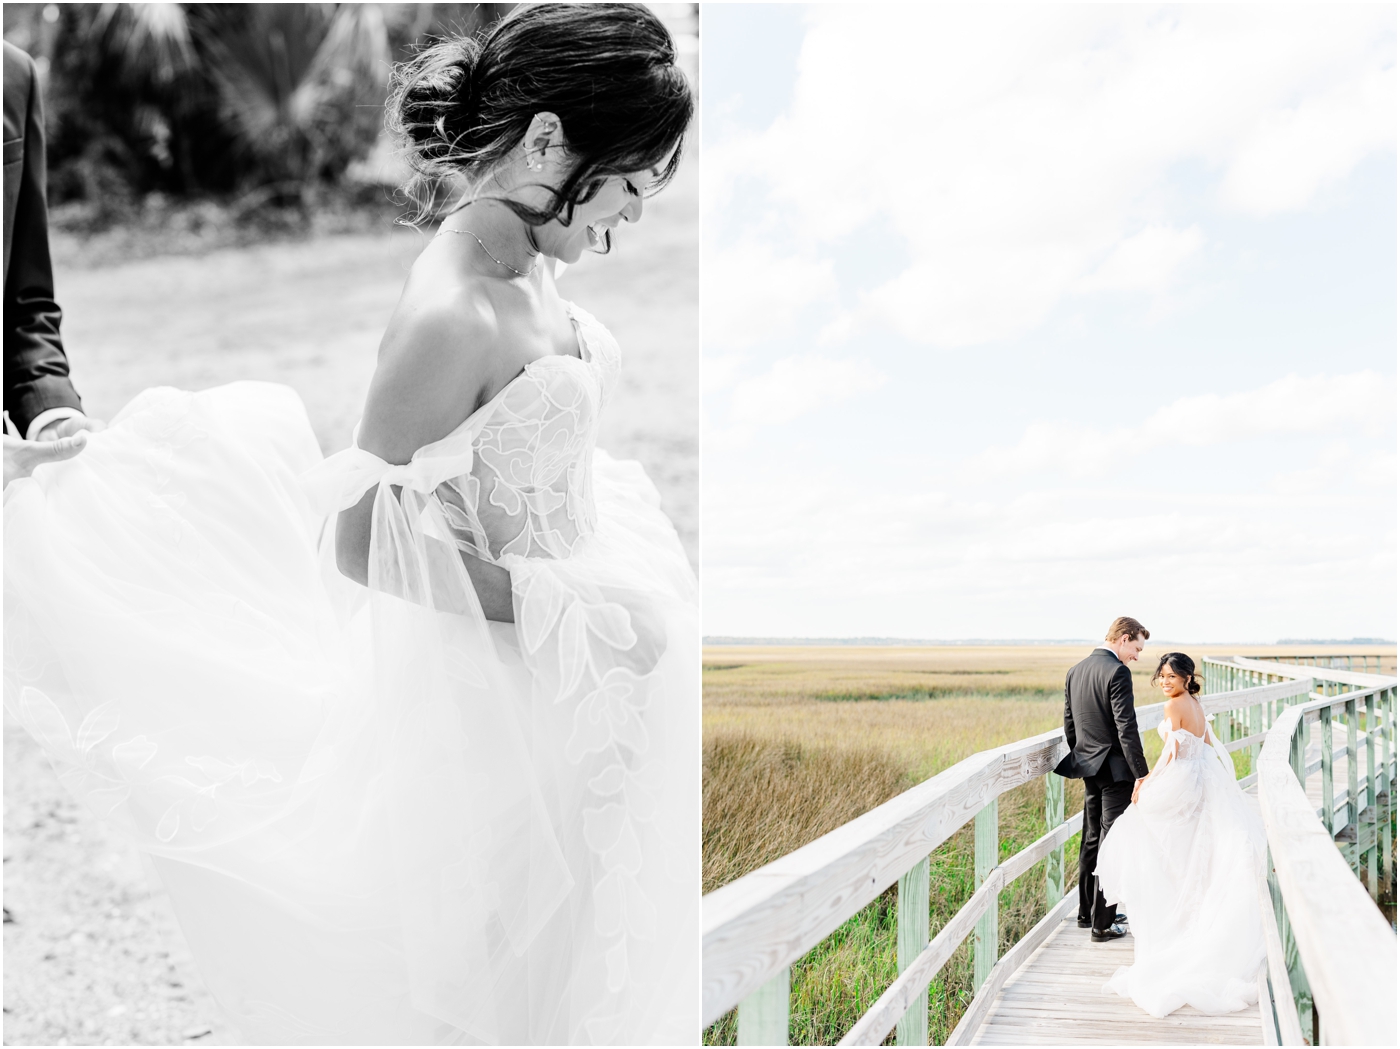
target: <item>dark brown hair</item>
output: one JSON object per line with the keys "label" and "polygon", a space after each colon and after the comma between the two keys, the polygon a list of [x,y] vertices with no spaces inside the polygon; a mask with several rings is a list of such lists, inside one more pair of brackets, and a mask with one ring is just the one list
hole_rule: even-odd
{"label": "dark brown hair", "polygon": [[1106,638],[1110,643],[1115,642],[1125,634],[1135,639],[1140,636],[1145,640],[1150,637],[1148,630],[1138,621],[1130,617],[1120,616],[1113,621],[1108,630]]}
{"label": "dark brown hair", "polygon": [[1168,652],[1161,657],[1151,680],[1154,685],[1160,677],[1164,667],[1168,667],[1178,676],[1186,680],[1186,690],[1190,695],[1195,696],[1201,691],[1201,686],[1195,675],[1195,665],[1193,660],[1186,654],[1179,652]]}
{"label": "dark brown hair", "polygon": [[423,221],[433,210],[438,186],[456,175],[483,176],[519,145],[536,113],[551,112],[560,119],[566,147],[575,163],[546,210],[503,199],[524,221],[537,226],[560,216],[567,226],[575,206],[592,198],[607,176],[660,168],[653,192],[672,178],[679,163],[683,139],[694,110],[693,97],[667,29],[651,11],[639,4],[588,4],[546,3],[521,7],[478,37],[453,37],[434,44],[394,69],[386,112],[386,127],[401,138],[414,175],[403,190],[417,208],[412,221]]}

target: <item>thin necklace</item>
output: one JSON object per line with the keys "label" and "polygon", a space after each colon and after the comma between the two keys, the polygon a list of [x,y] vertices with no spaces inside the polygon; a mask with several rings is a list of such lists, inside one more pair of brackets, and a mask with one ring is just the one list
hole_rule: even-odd
{"label": "thin necklace", "polygon": [[469,235],[475,240],[492,261],[522,277],[529,277],[538,264],[539,256],[536,256],[535,261],[527,271],[522,271],[496,257],[486,246],[479,236],[470,230],[451,228],[443,226],[439,230],[439,234],[444,232]]}

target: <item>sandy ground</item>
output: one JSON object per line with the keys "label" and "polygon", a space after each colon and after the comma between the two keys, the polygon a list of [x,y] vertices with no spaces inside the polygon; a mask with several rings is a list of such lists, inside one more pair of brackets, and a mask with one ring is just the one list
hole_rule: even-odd
{"label": "sandy ground", "polygon": [[[424,239],[415,231],[387,228],[380,234],[341,236],[88,268],[77,245],[56,243],[56,280],[74,378],[91,414],[109,418],[137,392],[154,384],[199,389],[246,377],[284,382],[300,393],[325,453],[347,447],[369,382],[382,329]],[[162,894],[151,892],[135,853],[69,797],[31,739],[6,715],[4,726],[4,1043],[18,1045],[231,1043]],[[562,277],[560,290],[609,325],[624,349],[624,374],[604,419],[599,444],[618,457],[640,459],[652,478],[694,564],[698,548],[698,325],[697,178],[693,158],[670,188],[649,203],[643,223],[623,230],[610,257],[589,257]]]}

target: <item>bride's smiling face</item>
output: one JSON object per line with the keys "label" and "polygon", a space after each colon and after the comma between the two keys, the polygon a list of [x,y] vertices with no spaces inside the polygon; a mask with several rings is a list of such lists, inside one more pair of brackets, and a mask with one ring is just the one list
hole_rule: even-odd
{"label": "bride's smiling face", "polygon": [[1158,685],[1168,698],[1174,698],[1186,692],[1187,681],[1176,673],[1169,664],[1163,666],[1159,672],[1157,680]]}
{"label": "bride's smiling face", "polygon": [[596,191],[589,199],[575,206],[566,226],[562,215],[533,230],[536,245],[542,253],[569,264],[576,262],[586,250],[606,251],[613,231],[622,222],[640,222],[643,212],[643,191],[658,175],[657,169],[645,171],[603,177],[598,181]]}

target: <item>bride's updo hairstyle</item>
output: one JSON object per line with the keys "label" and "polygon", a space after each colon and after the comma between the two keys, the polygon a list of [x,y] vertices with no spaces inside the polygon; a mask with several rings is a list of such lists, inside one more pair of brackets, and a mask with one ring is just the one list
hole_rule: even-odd
{"label": "bride's updo hairstyle", "polygon": [[1186,689],[1190,695],[1195,696],[1199,694],[1202,686],[1196,677],[1196,669],[1194,661],[1185,653],[1177,652],[1167,652],[1160,659],[1151,681],[1154,685],[1161,676],[1164,667],[1168,668],[1187,682]]}
{"label": "bride's updo hairstyle", "polygon": [[672,178],[679,163],[682,140],[694,110],[693,97],[668,30],[652,12],[640,4],[543,3],[522,6],[481,35],[443,39],[394,69],[386,110],[386,127],[400,138],[415,176],[402,188],[416,209],[411,221],[419,222],[431,216],[438,186],[460,176],[469,184],[480,182],[520,144],[536,114],[549,111],[558,117],[572,166],[549,207],[541,210],[512,200],[501,200],[530,225],[540,225],[557,217],[567,226],[575,206],[592,198],[607,176],[660,168],[653,192]]}

